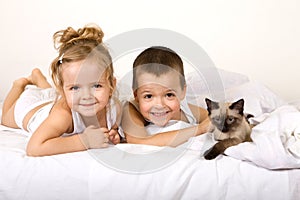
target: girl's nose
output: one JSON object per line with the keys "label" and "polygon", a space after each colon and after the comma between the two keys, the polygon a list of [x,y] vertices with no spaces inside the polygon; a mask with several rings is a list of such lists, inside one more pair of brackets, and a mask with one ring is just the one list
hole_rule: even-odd
{"label": "girl's nose", "polygon": [[82,91],[82,98],[84,99],[88,99],[92,97],[92,93],[94,93],[91,91],[93,90],[88,87],[84,87]]}

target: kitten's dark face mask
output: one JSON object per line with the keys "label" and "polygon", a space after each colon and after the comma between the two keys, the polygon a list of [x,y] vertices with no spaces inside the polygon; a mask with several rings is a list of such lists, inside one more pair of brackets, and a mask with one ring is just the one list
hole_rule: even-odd
{"label": "kitten's dark face mask", "polygon": [[216,127],[218,129],[222,132],[225,133],[229,131],[233,127],[236,125],[237,119],[233,116],[227,116],[226,118],[226,113],[224,114],[219,113],[222,115],[214,117],[211,120],[211,121]]}
{"label": "kitten's dark face mask", "polygon": [[206,98],[205,100],[207,105],[207,108],[211,121],[215,127],[221,131],[221,132],[226,133],[230,130],[234,129],[235,127],[239,125],[239,118],[243,118],[243,111],[244,101],[245,100],[241,99],[231,104],[222,103],[211,101],[212,100]]}
{"label": "kitten's dark face mask", "polygon": [[225,133],[226,132],[228,131],[228,126],[227,128],[225,121],[227,121],[223,118],[225,118],[224,115],[223,116],[221,112],[220,115],[216,115],[216,116],[211,118],[211,122],[221,131]]}

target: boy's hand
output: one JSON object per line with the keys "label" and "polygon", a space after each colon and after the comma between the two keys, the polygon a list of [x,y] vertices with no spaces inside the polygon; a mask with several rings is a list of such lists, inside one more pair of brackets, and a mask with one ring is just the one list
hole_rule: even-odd
{"label": "boy's hand", "polygon": [[119,136],[118,131],[119,130],[115,129],[112,128],[108,133],[109,137],[109,142],[110,140],[113,144],[117,144],[120,143],[120,134]]}

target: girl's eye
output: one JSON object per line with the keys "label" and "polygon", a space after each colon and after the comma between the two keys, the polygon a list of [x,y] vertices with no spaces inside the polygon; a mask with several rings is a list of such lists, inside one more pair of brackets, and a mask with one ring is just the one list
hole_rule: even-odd
{"label": "girl's eye", "polygon": [[97,88],[101,88],[103,86],[100,84],[96,84],[92,87]]}
{"label": "girl's eye", "polygon": [[79,87],[77,86],[73,86],[69,89],[72,90],[74,90],[75,91],[79,89]]}

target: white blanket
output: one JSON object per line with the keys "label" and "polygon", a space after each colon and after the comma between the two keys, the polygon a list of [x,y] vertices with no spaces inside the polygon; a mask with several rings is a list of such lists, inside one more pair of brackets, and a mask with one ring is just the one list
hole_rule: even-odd
{"label": "white blanket", "polygon": [[28,138],[25,133],[19,130],[0,126],[0,199],[18,200],[23,199],[122,199],[220,199],[224,200],[247,199],[298,200],[300,195],[300,168],[298,155],[299,145],[298,137],[300,120],[300,113],[293,106],[283,106],[270,113],[266,113],[255,119],[259,124],[253,129],[252,138],[254,143],[245,143],[229,148],[225,152],[228,156],[220,156],[213,160],[205,160],[202,155],[205,150],[214,144],[209,134],[205,134],[192,138],[186,143],[176,148],[128,144],[119,144],[108,148],[43,157],[29,157],[24,153]]}
{"label": "white blanket", "polygon": [[238,159],[250,161],[260,166],[270,169],[277,169],[300,168],[300,137],[299,139],[300,131],[300,112],[292,106],[286,105],[278,108],[263,119],[256,118],[260,123],[253,128],[251,135],[253,142],[251,143],[244,143],[234,147],[227,149],[226,154]]}
{"label": "white blanket", "polygon": [[[191,149],[199,137],[192,139],[187,143],[175,148],[166,148],[144,145],[120,144],[103,149],[41,157],[26,157],[25,150],[27,142],[27,137],[11,130],[1,130],[0,137],[0,199],[18,200],[23,199],[123,199],[220,199],[224,200],[245,199],[251,199],[296,200],[300,194],[300,171],[296,169],[273,171],[227,156],[220,156],[214,160],[204,160],[200,151]],[[205,138],[207,134],[200,137]]]}

